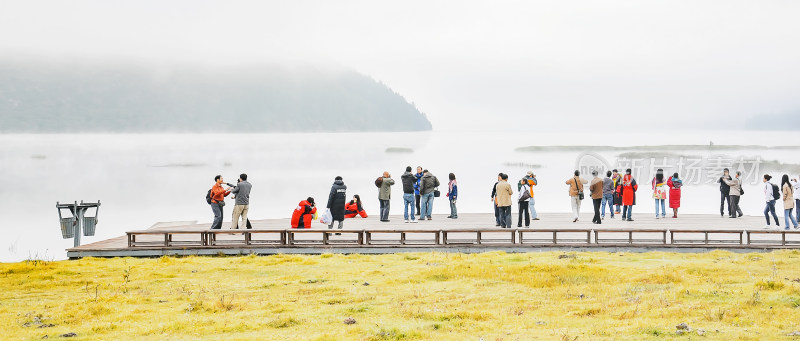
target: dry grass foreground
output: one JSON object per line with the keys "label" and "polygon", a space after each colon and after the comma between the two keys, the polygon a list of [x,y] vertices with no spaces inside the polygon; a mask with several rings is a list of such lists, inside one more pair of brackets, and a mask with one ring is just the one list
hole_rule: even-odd
{"label": "dry grass foreground", "polygon": [[[703,254],[667,253],[546,252],[517,254],[496,253],[470,254],[427,253],[380,255],[295,255],[142,259],[120,258],[49,262],[33,261],[0,265],[0,329],[4,340],[55,338],[74,332],[72,339],[148,339],[393,340],[488,340],[703,339],[788,339],[800,326],[800,251],[745,254],[717,251]],[[684,322],[693,330],[681,335],[675,326]]]}

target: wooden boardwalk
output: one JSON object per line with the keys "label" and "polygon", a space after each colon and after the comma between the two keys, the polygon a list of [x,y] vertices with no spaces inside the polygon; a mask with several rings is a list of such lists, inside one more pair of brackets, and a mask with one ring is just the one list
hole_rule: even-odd
{"label": "wooden boardwalk", "polygon": [[573,223],[569,213],[559,214],[540,214],[541,221],[532,221],[529,228],[498,229],[495,225],[494,215],[488,214],[463,214],[455,220],[435,215],[432,220],[415,223],[404,223],[401,216],[392,216],[390,222],[381,222],[374,218],[346,220],[341,236],[334,234],[340,230],[328,230],[327,226],[314,222],[311,229],[299,230],[289,228],[289,219],[278,219],[251,221],[253,230],[229,230],[230,222],[223,223],[224,230],[209,230],[210,224],[198,224],[194,222],[179,222],[159,223],[146,230],[128,231],[127,235],[67,249],[68,258],[133,256],[138,257],[153,257],[165,255],[220,255],[299,253],[313,254],[324,253],[378,253],[443,251],[462,252],[479,252],[499,250],[510,252],[526,252],[551,249],[628,251],[677,250],[700,252],[715,249],[758,251],[773,249],[800,248],[800,231],[765,230],[763,217],[746,216],[739,219],[732,219],[711,215],[683,215],[679,218],[656,219],[648,214],[634,216],[635,221],[629,222],[607,217],[601,225],[591,224],[591,215],[584,213],[578,222]]}

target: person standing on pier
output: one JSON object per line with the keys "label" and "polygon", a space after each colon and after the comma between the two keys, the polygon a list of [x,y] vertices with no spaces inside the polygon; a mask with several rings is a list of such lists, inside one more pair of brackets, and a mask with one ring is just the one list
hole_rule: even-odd
{"label": "person standing on pier", "polygon": [[768,174],[764,174],[763,181],[764,185],[763,190],[765,197],[766,202],[766,206],[764,210],[764,214],[766,219],[767,224],[765,229],[770,229],[770,224],[769,213],[771,213],[777,226],[780,227],[775,208],[776,201],[780,198],[780,194],[778,189],[776,185],[772,184],[770,181],[772,177]]}
{"label": "person standing on pier", "polygon": [[676,171],[672,177],[667,180],[667,184],[670,188],[669,195],[669,205],[673,210],[673,218],[677,218],[678,210],[680,206],[681,196],[681,189],[683,184],[681,179],[679,179],[679,175]]}
{"label": "person standing on pier", "polygon": [[622,179],[621,188],[620,192],[621,192],[623,208],[622,215],[622,219],[628,221],[633,221],[632,216],[632,206],[636,204],[636,196],[635,194],[638,189],[638,185],[635,179],[633,178],[631,169],[626,169],[626,174]]}
{"label": "person standing on pier", "polygon": [[621,192],[617,191],[622,181],[622,178],[617,169],[613,169],[611,178],[613,182],[614,190],[615,188],[613,202],[615,206],[615,214],[621,214],[621,209],[622,201]]}
{"label": "person standing on pier", "polygon": [[726,201],[728,205],[728,214],[729,216],[733,214],[731,209],[730,194],[730,187],[725,180],[730,181],[731,179],[728,168],[723,168],[723,174],[717,181],[720,185],[720,192],[721,196],[720,207],[720,213],[723,218],[724,216],[724,210]]}
{"label": "person standing on pier", "polygon": [[391,197],[391,186],[395,184],[395,182],[388,171],[384,171],[383,174],[383,179],[380,186],[379,192],[380,214],[380,222],[389,222],[390,201]]}
{"label": "person standing on pier", "polygon": [[501,226],[501,220],[500,213],[499,209],[497,205],[497,195],[496,197],[497,191],[497,185],[501,180],[503,173],[499,173],[497,177],[497,181],[493,186],[492,192],[491,195],[491,199],[493,203],[494,208],[494,212],[496,220],[496,226]]}
{"label": "person standing on pier", "polygon": [[782,181],[781,183],[783,203],[784,207],[785,227],[786,230],[789,230],[789,221],[791,221],[793,225],[794,229],[798,229],[798,222],[795,218],[792,211],[793,211],[795,202],[794,201],[794,197],[793,188],[789,180],[788,174],[784,174],[782,177]]}
{"label": "person standing on pier", "polygon": [[240,216],[243,227],[247,227],[248,223],[249,199],[249,196],[252,186],[247,180],[247,174],[242,173],[236,186],[231,191],[235,196],[235,207],[234,205],[231,229],[238,229]]}
{"label": "person standing on pier", "polygon": [[525,226],[527,229],[530,225],[529,207],[530,193],[530,186],[529,188],[527,177],[523,177],[518,183],[518,194],[517,198],[518,202],[518,222],[517,227],[522,227],[523,218],[524,216]]}
{"label": "person standing on pier", "polygon": [[797,178],[794,178],[790,180],[793,188],[795,204],[796,218],[797,221],[800,222],[800,183]]}
{"label": "person standing on pier", "polygon": [[531,171],[528,171],[525,179],[526,179],[529,189],[530,194],[530,198],[528,202],[531,220],[539,220],[537,212],[535,208],[535,201],[533,187],[538,185],[538,181],[535,174]]}
{"label": "person standing on pier", "polygon": [[499,211],[501,228],[511,228],[511,208],[512,202],[511,198],[513,194],[513,191],[510,184],[507,182],[508,178],[508,174],[501,173],[500,180],[496,186],[496,197],[498,209]]}
{"label": "person standing on pier", "polygon": [[735,177],[729,180],[724,180],[729,187],[730,205],[730,213],[729,218],[735,218],[740,217],[743,215],[741,210],[739,204],[742,193],[741,187],[742,183],[740,179],[741,171],[737,171]]}
{"label": "person standing on pier", "polygon": [[427,216],[427,220],[432,220],[432,209],[434,198],[434,192],[440,184],[439,179],[427,170],[424,170],[423,173],[424,174],[421,180],[420,188],[421,198],[421,211],[420,220],[424,220]]}
{"label": "person standing on pier", "polygon": [[614,182],[611,177],[612,175],[612,171],[607,171],[606,176],[603,180],[603,198],[601,201],[601,221],[605,216],[605,209],[607,204],[609,210],[610,216],[613,220],[615,214],[614,209]]}
{"label": "person standing on pier", "polygon": [[[415,192],[418,193],[417,180],[414,174],[411,173],[412,168],[407,165],[405,173],[401,177],[401,182],[403,187],[404,215],[404,222],[409,224],[409,216],[411,222],[416,223],[415,216],[415,207],[414,203],[415,199]],[[410,208],[410,215],[409,212],[409,206]]]}
{"label": "person standing on pier", "polygon": [[211,201],[210,204],[212,208],[214,215],[214,219],[210,229],[221,229],[223,216],[223,208],[225,204],[224,199],[227,196],[231,193],[231,186],[226,189],[221,188],[224,181],[221,175],[216,175],[214,179],[215,179],[215,183],[212,188],[210,194]]}
{"label": "person standing on pier", "polygon": [[344,208],[346,200],[346,192],[347,186],[345,185],[341,176],[336,176],[330,191],[327,206],[331,213],[332,219],[329,225],[329,229],[333,229],[334,222],[338,221],[338,229],[343,229],[344,213]]}
{"label": "person standing on pier", "polygon": [[[416,209],[417,215],[421,215],[421,194],[420,192],[421,180],[424,175],[423,168],[419,165],[416,170],[417,171],[414,175],[416,180],[414,185],[416,205]],[[424,216],[421,216],[421,220],[424,219]]]}
{"label": "person standing on pier", "polygon": [[600,211],[600,207],[603,200],[604,193],[603,184],[604,186],[603,180],[597,175],[599,174],[597,170],[592,170],[591,174],[594,176],[590,184],[590,193],[593,203],[594,212],[594,216],[592,222],[595,224],[601,224],[602,222]]}
{"label": "person standing on pier", "polygon": [[457,182],[454,173],[449,173],[448,193],[446,195],[450,204],[450,215],[446,218],[457,219],[458,217],[456,205],[456,202],[458,194]]}
{"label": "person standing on pier", "polygon": [[580,173],[579,169],[574,171],[574,176],[564,182],[569,186],[568,193],[570,197],[570,201],[572,209],[573,217],[573,222],[577,222],[579,218],[581,202],[584,197],[584,185],[588,183],[588,181],[580,178]]}
{"label": "person standing on pier", "polygon": [[[665,188],[666,182],[664,178],[664,173],[663,169],[657,169],[656,175],[652,180],[653,197],[655,201],[655,219],[665,218],[666,212],[665,207],[665,203],[667,194]],[[659,216],[659,204],[661,209],[661,216]]]}

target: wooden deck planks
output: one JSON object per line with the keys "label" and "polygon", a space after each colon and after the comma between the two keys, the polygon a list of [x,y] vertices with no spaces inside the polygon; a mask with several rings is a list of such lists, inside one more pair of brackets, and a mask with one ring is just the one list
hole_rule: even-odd
{"label": "wooden deck planks", "polygon": [[[328,227],[315,222],[310,230],[291,230],[292,243],[285,240],[288,236],[277,231],[288,229],[289,219],[251,220],[255,230],[272,230],[247,235],[247,241],[238,230],[214,230],[213,245],[202,245],[198,237],[202,231],[208,231],[210,224],[199,224],[195,222],[178,222],[156,223],[147,232],[166,231],[197,232],[171,234],[167,240],[163,233],[136,236],[136,246],[129,249],[126,235],[67,249],[69,257],[115,251],[117,256],[132,250],[180,250],[196,248],[217,248],[226,250],[264,248],[277,248],[281,245],[300,248],[326,247],[367,248],[440,248],[444,246],[510,246],[524,248],[552,245],[573,245],[613,247],[633,246],[637,247],[660,246],[677,247],[702,246],[710,243],[715,246],[732,248],[739,247],[767,248],[778,247],[800,247],[800,233],[782,234],[763,230],[763,217],[745,217],[738,219],[721,218],[713,215],[683,215],[677,219],[656,219],[644,214],[634,217],[635,221],[627,222],[607,217],[603,224],[596,225],[584,220],[573,223],[569,214],[540,214],[541,221],[533,221],[530,228],[499,229],[495,226],[493,214],[463,214],[456,220],[434,215],[433,220],[410,224],[403,223],[402,217],[392,216],[391,222],[385,223],[372,218],[346,219],[342,236],[333,235],[336,229],[324,234],[320,233]],[[747,230],[752,230],[752,245],[748,245]],[[371,230],[369,235],[354,231]],[[447,231],[439,234],[433,232],[438,230]],[[590,216],[582,215],[584,219],[590,220]],[[688,230],[705,232],[679,232]],[[667,235],[668,230],[677,233]]]}

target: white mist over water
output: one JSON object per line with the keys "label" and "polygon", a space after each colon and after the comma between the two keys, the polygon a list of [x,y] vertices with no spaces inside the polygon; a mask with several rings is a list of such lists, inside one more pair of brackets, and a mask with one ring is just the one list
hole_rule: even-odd
{"label": "white mist over water", "polygon": [[[509,173],[512,183],[533,169],[540,182],[536,189],[537,210],[545,225],[548,212],[568,212],[570,208],[564,181],[571,176],[580,152],[516,152],[516,147],[562,145],[602,145],[627,146],[681,144],[752,145],[799,145],[794,132],[712,131],[656,132],[639,130],[631,133],[503,132],[324,133],[305,134],[169,134],[113,135],[106,134],[0,135],[0,176],[6,183],[0,196],[0,211],[3,217],[3,236],[0,240],[0,261],[7,262],[32,258],[63,259],[73,240],[61,239],[55,202],[102,201],[96,236],[81,238],[84,244],[122,235],[127,230],[144,229],[160,221],[190,221],[211,222],[213,215],[204,198],[216,174],[222,174],[227,182],[235,183],[240,173],[247,173],[252,184],[250,215],[251,219],[286,218],[299,201],[311,195],[324,207],[333,177],[341,174],[348,188],[348,197],[359,193],[372,220],[377,213],[377,189],[372,182],[386,170],[399,182],[393,189],[391,215],[402,215],[402,189],[399,179],[406,166],[422,166],[438,176],[445,193],[448,173],[454,172],[459,182],[459,213],[490,213],[493,209],[489,197],[498,172]],[[719,192],[716,183],[684,186],[681,212],[718,214]],[[800,163],[800,154],[795,150],[742,150],[718,151],[732,158],[755,157],[787,163]],[[763,196],[759,186],[747,184],[741,205],[746,215],[760,215],[763,209]],[[643,218],[654,211],[647,175],[633,214]],[[445,196],[434,201],[434,214],[447,214],[449,209]],[[613,163],[620,152],[600,152],[600,156]],[[386,153],[389,147],[411,148],[413,153]],[[673,154],[711,156],[706,153],[676,150]],[[225,207],[225,229],[229,224],[232,205]],[[761,168],[760,173],[768,171],[779,179],[777,171]]]}

